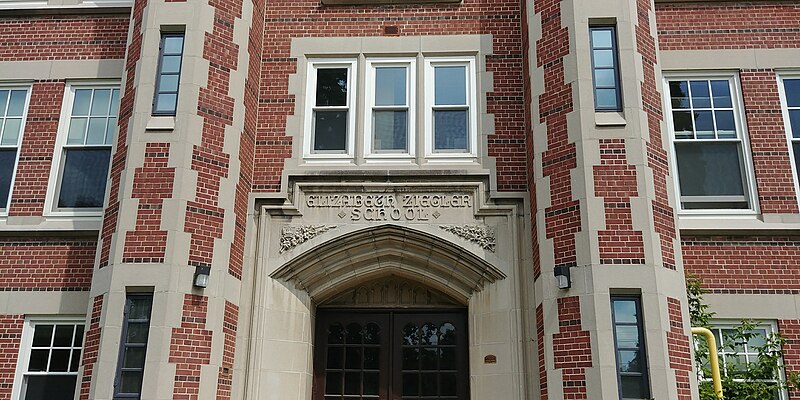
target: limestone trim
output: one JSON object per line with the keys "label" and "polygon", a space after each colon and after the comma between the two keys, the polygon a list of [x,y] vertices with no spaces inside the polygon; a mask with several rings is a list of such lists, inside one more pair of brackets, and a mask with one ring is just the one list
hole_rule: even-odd
{"label": "limestone trim", "polygon": [[280,247],[280,253],[283,253],[292,249],[298,245],[303,243],[329,230],[336,228],[336,225],[303,225],[301,226],[289,226],[285,227],[281,230]]}
{"label": "limestone trim", "polygon": [[323,301],[333,295],[339,294],[347,287],[372,279],[390,274],[413,280],[426,282],[432,287],[466,304],[473,293],[482,289],[484,285],[506,278],[505,274],[481,258],[460,247],[418,230],[390,224],[355,231],[328,241],[296,257],[272,273],[272,278],[294,283],[299,289],[307,291],[314,301]]}
{"label": "limestone trim", "polygon": [[461,226],[449,225],[441,225],[440,228],[457,236],[468,241],[478,244],[482,248],[491,252],[495,252],[496,239],[494,229],[485,226],[477,225],[465,225]]}

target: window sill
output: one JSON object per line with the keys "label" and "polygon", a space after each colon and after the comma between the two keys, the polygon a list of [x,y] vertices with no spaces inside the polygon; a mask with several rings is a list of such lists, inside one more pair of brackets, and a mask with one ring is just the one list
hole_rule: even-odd
{"label": "window sill", "polygon": [[606,112],[596,111],[594,115],[595,115],[595,122],[596,126],[626,126],[626,121],[624,117],[624,113],[620,112]]}
{"label": "window sill", "polygon": [[764,215],[752,214],[739,214],[707,215],[679,215],[678,220],[678,224],[679,230],[683,232],[690,231],[698,233],[705,232],[712,232],[733,231],[738,232],[755,231],[760,232],[800,230],[800,214],[768,214]]}
{"label": "window sill", "polygon": [[151,116],[144,130],[151,131],[161,131],[174,130],[175,124],[175,116]]}
{"label": "window sill", "polygon": [[0,231],[10,232],[17,231],[98,231],[102,228],[102,215],[94,216],[51,216],[6,216],[0,217]]}

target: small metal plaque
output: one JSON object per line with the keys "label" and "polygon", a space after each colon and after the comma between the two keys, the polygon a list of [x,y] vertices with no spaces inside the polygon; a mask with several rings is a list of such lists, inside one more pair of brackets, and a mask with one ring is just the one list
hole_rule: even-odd
{"label": "small metal plaque", "polygon": [[487,364],[496,364],[497,362],[497,358],[495,355],[489,354],[491,355],[486,355],[484,358],[484,363]]}

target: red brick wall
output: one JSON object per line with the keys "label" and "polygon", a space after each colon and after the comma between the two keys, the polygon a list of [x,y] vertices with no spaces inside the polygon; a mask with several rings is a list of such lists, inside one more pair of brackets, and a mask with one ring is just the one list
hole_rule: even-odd
{"label": "red brick wall", "polygon": [[533,161],[542,163],[544,177],[549,179],[550,184],[549,193],[551,206],[545,209],[545,224],[546,238],[553,240],[554,252],[553,257],[555,265],[575,266],[577,261],[575,246],[575,234],[580,231],[581,226],[579,201],[573,197],[571,185],[571,171],[577,167],[577,157],[575,143],[570,141],[567,129],[567,114],[573,111],[572,86],[565,83],[564,58],[570,52],[568,29],[561,25],[561,2],[557,0],[542,0],[535,3],[535,13],[541,15],[542,27],[542,37],[535,43],[537,54],[536,67],[544,70],[544,92],[540,95],[538,114],[533,116],[546,126],[547,148],[540,160]]}
{"label": "red brick wall", "polygon": [[683,319],[680,301],[676,299],[667,297],[667,301],[670,330],[666,333],[667,339],[670,368],[674,371],[676,378],[677,391],[679,400],[691,400],[690,373],[692,373],[693,360],[691,352],[689,339],[684,332]]}
{"label": "red brick wall", "polygon": [[516,0],[466,0],[458,4],[436,5],[405,5],[346,7],[321,6],[318,0],[279,0],[266,3],[264,46],[261,69],[262,73],[259,120],[255,152],[255,168],[253,188],[258,191],[279,191],[284,159],[291,157],[292,136],[298,132],[286,132],[286,118],[294,112],[295,98],[288,93],[288,75],[295,72],[298,61],[290,56],[290,44],[293,37],[381,36],[385,25],[397,25],[401,36],[457,34],[493,34],[493,54],[486,57],[486,67],[494,76],[494,90],[485,96],[488,112],[494,114],[495,132],[489,136],[489,154],[496,159],[498,190],[527,190],[523,87],[520,2]]}
{"label": "red brick wall", "polygon": [[86,290],[90,289],[97,242],[94,238],[1,238],[0,246],[0,291],[63,291]]}
{"label": "red brick wall", "polygon": [[127,232],[123,256],[123,262],[130,263],[162,263],[165,257],[167,237],[167,231],[160,230],[163,200],[172,197],[175,174],[175,167],[167,167],[169,156],[170,143],[151,143],[146,146],[144,166],[135,169],[132,197],[139,199],[135,230]]}
{"label": "red brick wall", "polygon": [[135,79],[136,75],[136,65],[142,54],[142,17],[149,0],[135,0],[130,21],[131,26],[130,33],[130,44],[128,45],[125,62],[125,86],[121,95],[118,116],[118,129],[116,151],[112,156],[108,184],[110,188],[108,201],[104,211],[103,223],[100,233],[100,246],[99,268],[109,265],[112,236],[116,231],[119,216],[121,175],[126,166],[127,159],[129,126],[132,118],[136,91]]}
{"label": "red brick wall", "polygon": [[800,5],[796,2],[774,1],[752,2],[692,3],[682,4],[678,3],[658,4],[656,10],[659,44],[660,50],[729,49],[770,48],[800,48],[800,31],[796,22],[800,19]]}
{"label": "red brick wall", "polygon": [[93,369],[98,357],[101,335],[100,319],[104,301],[103,294],[94,298],[90,316],[88,329],[86,330],[83,347],[83,351],[81,364],[83,370],[79,384],[80,385],[79,400],[88,400],[93,378]]}
{"label": "red brick wall", "polygon": [[762,213],[798,213],[798,206],[788,144],[778,91],[778,81],[774,70],[766,69],[746,69],[740,71],[741,86],[753,163],[758,191],[758,201]]}
{"label": "red brick wall", "polygon": [[[784,350],[783,362],[787,371],[800,371],[800,320],[795,319],[793,320],[778,320],[778,331],[786,340],[783,350]],[[792,390],[790,393],[790,398],[795,399],[800,398],[800,391],[796,390]]]}
{"label": "red brick wall", "polygon": [[25,127],[22,139],[20,154],[9,212],[9,216],[39,216],[43,214],[48,184],[52,163],[62,103],[65,92],[65,81],[49,80],[33,82]]}
{"label": "red brick wall", "polygon": [[659,237],[662,262],[666,268],[676,269],[674,242],[678,235],[675,223],[675,216],[668,197],[667,185],[672,184],[669,175],[669,165],[667,151],[663,148],[661,126],[663,119],[661,96],[657,89],[655,70],[657,63],[656,52],[657,46],[656,39],[651,34],[651,22],[652,2],[648,0],[637,0],[637,22],[635,30],[637,52],[642,56],[643,74],[643,80],[641,84],[642,105],[647,117],[649,138],[646,149],[647,153],[647,166],[652,171],[655,196],[651,202],[654,227]]}
{"label": "red brick wall", "polygon": [[555,369],[561,370],[564,399],[588,399],[585,373],[586,368],[592,367],[591,345],[589,332],[581,329],[581,312],[579,298],[573,295],[573,297],[558,298],[558,311],[559,333],[553,335],[553,356]]}
{"label": "red brick wall", "polygon": [[24,315],[0,315],[0,399],[5,400],[10,399],[16,370],[24,322]]}
{"label": "red brick wall", "polygon": [[693,236],[683,235],[682,240],[682,249],[685,270],[702,278],[704,287],[715,293],[758,294],[800,294],[800,236]]}
{"label": "red brick wall", "polygon": [[65,60],[96,59],[123,59],[127,35],[129,19],[127,15],[51,15],[49,16],[35,16],[5,17],[0,20],[0,61]]}
{"label": "red brick wall", "polygon": [[536,308],[535,313],[537,342],[538,364],[538,371],[539,385],[541,400],[548,400],[549,397],[547,383],[547,371],[545,357],[545,348],[544,325],[543,308],[540,303]]}
{"label": "red brick wall", "polygon": [[173,399],[180,400],[198,399],[201,366],[210,363],[212,332],[205,329],[208,306],[207,298],[202,296],[185,294],[180,328],[173,328],[171,337],[169,359],[169,363],[176,363],[176,371],[174,379]]}
{"label": "red brick wall", "polygon": [[593,166],[593,176],[595,196],[603,198],[605,213],[605,230],[598,231],[600,260],[601,264],[644,264],[644,243],[641,231],[633,230],[633,224],[630,197],[638,197],[637,180],[635,166],[628,164],[624,139],[600,139],[600,146],[601,165]]}
{"label": "red brick wall", "polygon": [[225,311],[223,325],[223,333],[224,337],[222,363],[219,371],[216,400],[231,399],[231,390],[233,375],[233,367],[236,343],[236,336],[239,308],[233,303],[225,301]]}

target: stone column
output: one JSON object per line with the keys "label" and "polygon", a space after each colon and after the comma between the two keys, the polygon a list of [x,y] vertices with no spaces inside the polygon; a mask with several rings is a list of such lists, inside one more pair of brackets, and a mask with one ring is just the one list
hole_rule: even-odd
{"label": "stone column", "polygon": [[[540,398],[545,399],[620,398],[610,300],[611,294],[634,294],[641,295],[651,396],[660,399],[691,399],[697,384],[692,382],[690,335],[682,264],[674,211],[675,201],[668,160],[668,142],[662,116],[662,89],[655,32],[653,0],[536,0],[527,4],[533,157],[530,170],[532,186],[535,250],[539,260],[534,262]],[[589,32],[590,25],[616,25],[623,108],[621,112],[595,112]],[[558,290],[552,268],[560,266],[570,267],[572,288]]]}
{"label": "stone column", "polygon": [[[250,58],[260,59],[263,3],[246,0],[181,1],[177,0],[136,0],[132,11],[119,116],[119,132],[112,162],[108,195],[91,292],[91,304],[80,393],[81,398],[112,398],[117,367],[126,292],[153,292],[154,299],[141,398],[155,399],[204,398],[231,398],[232,382],[244,378],[239,365],[234,365],[242,278],[247,279],[245,232],[253,224],[247,197],[251,186],[258,69],[250,70]],[[185,39],[176,116],[151,116],[157,70],[160,38],[163,31],[185,31]],[[208,288],[193,287],[193,275],[197,266],[211,268]]]}

